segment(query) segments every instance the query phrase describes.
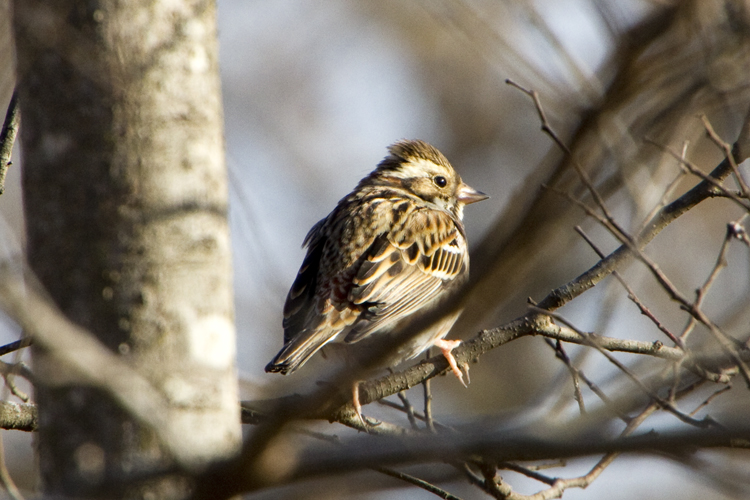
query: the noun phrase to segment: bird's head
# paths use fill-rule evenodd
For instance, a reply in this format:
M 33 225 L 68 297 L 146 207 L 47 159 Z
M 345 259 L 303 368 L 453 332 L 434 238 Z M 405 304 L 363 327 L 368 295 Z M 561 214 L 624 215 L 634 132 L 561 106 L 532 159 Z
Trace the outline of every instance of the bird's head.
M 432 146 L 420 140 L 402 140 L 388 147 L 390 153 L 378 166 L 373 175 L 384 183 L 400 186 L 416 196 L 443 209 L 451 212 L 461 220 L 464 205 L 488 199 L 487 195 L 465 184 L 442 153 Z

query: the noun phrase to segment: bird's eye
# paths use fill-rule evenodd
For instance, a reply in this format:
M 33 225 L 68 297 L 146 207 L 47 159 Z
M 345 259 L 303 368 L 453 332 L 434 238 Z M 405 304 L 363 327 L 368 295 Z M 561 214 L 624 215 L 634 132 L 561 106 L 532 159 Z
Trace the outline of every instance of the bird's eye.
M 441 188 L 445 187 L 447 185 L 447 181 L 445 177 L 441 176 L 435 176 L 433 180 L 436 185 Z

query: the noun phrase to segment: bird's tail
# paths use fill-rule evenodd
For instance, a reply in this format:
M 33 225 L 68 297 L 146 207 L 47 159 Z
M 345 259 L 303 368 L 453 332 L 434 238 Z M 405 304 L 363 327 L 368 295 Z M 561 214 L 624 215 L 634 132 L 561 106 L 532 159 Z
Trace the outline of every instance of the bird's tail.
M 265 372 L 279 372 L 283 374 L 291 373 L 301 366 L 314 354 L 326 344 L 332 340 L 339 332 L 334 330 L 324 331 L 313 329 L 308 329 L 301 332 L 289 341 L 269 363 L 265 367 Z

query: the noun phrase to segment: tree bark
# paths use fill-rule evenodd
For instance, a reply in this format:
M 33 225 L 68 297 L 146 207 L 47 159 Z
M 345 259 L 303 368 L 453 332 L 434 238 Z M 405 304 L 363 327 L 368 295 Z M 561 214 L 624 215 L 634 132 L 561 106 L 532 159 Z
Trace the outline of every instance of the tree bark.
M 29 264 L 66 317 L 90 331 L 143 375 L 168 403 L 167 422 L 185 437 L 178 457 L 160 444 L 148 427 L 136 421 L 113 401 L 106 388 L 66 382 L 65 367 L 51 352 L 36 348 L 33 362 L 41 382 L 36 391 L 39 408 L 39 460 L 46 494 L 73 496 L 143 496 L 150 490 L 161 498 L 178 498 L 186 493 L 185 484 L 167 480 L 126 490 L 121 486 L 128 475 L 179 461 L 182 466 L 197 467 L 235 452 L 240 440 L 231 282 L 231 262 L 227 215 L 227 196 L 214 1 L 175 1 L 132 0 L 117 2 L 52 1 L 15 1 L 14 24 L 16 33 L 19 91 L 22 113 L 23 182 Z

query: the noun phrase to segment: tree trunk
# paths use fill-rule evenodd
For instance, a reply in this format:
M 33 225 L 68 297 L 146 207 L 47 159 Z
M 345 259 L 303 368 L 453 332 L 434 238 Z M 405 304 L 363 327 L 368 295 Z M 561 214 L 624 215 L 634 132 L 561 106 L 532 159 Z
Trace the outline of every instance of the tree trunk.
M 14 15 L 22 118 L 23 180 L 29 263 L 65 316 L 90 331 L 145 376 L 169 404 L 168 424 L 184 436 L 183 465 L 198 466 L 236 451 L 240 438 L 231 283 L 230 243 L 227 218 L 227 196 L 214 1 L 173 2 L 145 0 L 106 2 L 17 0 Z M 186 493 L 179 481 L 163 481 L 134 490 L 121 487 L 129 475 L 171 464 L 175 458 L 156 440 L 152 431 L 137 422 L 114 402 L 106 387 L 69 384 L 58 366 L 50 371 L 50 353 L 36 349 L 33 363 L 42 380 L 36 391 L 40 414 L 38 450 L 46 494 L 72 496 L 143 496 L 150 489 L 160 498 L 178 498 Z

